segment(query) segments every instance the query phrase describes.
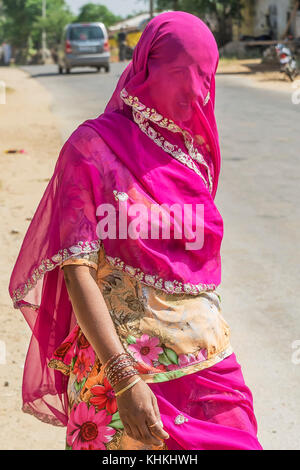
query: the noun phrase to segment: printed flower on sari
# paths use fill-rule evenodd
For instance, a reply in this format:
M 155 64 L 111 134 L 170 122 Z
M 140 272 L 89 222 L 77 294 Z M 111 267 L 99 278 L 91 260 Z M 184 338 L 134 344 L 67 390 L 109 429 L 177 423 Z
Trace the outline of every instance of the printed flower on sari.
M 167 369 L 168 371 L 173 370 L 175 370 L 179 368 L 180 367 L 176 364 L 169 364 L 167 367 Z
M 104 377 L 103 385 L 96 385 L 91 388 L 91 393 L 95 396 L 90 399 L 90 403 L 97 406 L 100 410 L 101 409 L 105 408 L 110 415 L 114 414 L 117 410 L 117 403 L 114 391 L 111 386 L 106 377 Z
M 127 347 L 134 353 L 136 359 L 139 361 L 143 361 L 147 364 L 152 365 L 152 361 L 156 361 L 159 355 L 163 352 L 162 348 L 157 346 L 159 343 L 159 338 L 155 337 L 150 337 L 146 334 L 142 334 L 141 338 L 137 339 L 135 344 L 131 344 Z
M 201 349 L 196 356 L 192 354 L 183 355 L 185 354 L 183 354 L 178 356 L 179 366 L 181 367 L 185 367 L 192 364 L 196 362 L 199 362 L 207 360 L 207 350 L 205 349 Z
M 197 355 L 196 358 L 197 361 L 203 361 L 207 360 L 207 349 L 204 348 L 200 350 Z
M 194 355 L 193 354 L 189 354 L 185 355 L 186 354 L 182 354 L 178 356 L 179 364 L 180 367 L 184 367 L 189 365 L 195 362 L 196 359 Z
M 90 347 L 90 344 L 86 338 L 83 333 L 81 333 L 78 338 L 77 343 L 79 349 L 86 349 Z
M 115 434 L 116 430 L 108 426 L 112 418 L 106 414 L 105 410 L 101 410 L 97 414 L 93 405 L 88 408 L 86 402 L 81 402 L 72 409 L 67 427 L 67 444 L 74 450 L 106 450 L 105 444 L 111 441 L 113 435 Z
M 70 342 L 64 342 L 55 350 L 54 355 L 56 357 L 60 359 L 64 359 L 64 358 L 66 354 L 72 346 L 72 343 Z
M 89 355 L 86 355 L 84 351 L 80 351 L 78 355 L 77 359 L 74 365 L 73 371 L 77 378 L 78 383 L 82 381 L 87 375 L 90 370 L 91 366 L 91 359 Z

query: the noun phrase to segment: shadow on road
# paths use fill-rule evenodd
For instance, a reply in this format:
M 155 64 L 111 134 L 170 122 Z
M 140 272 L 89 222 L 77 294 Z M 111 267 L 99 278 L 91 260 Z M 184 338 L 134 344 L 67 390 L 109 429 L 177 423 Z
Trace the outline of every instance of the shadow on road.
M 216 72 L 216 75 L 221 75 L 219 76 L 224 75 L 250 75 L 253 73 L 250 71 L 224 71 L 222 72 Z
M 45 77 L 54 76 L 60 76 L 63 78 L 66 76 L 71 77 L 69 76 L 76 75 L 89 75 L 93 74 L 104 75 L 110 75 L 108 74 L 99 72 L 96 70 L 94 71 L 91 70 L 87 71 L 73 71 L 69 74 L 59 74 L 57 71 L 44 73 L 30 73 L 31 78 Z

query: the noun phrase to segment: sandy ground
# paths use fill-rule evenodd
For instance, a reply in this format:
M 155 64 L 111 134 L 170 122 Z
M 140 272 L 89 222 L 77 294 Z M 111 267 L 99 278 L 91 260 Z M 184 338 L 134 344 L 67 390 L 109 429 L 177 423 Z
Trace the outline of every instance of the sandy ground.
M 6 104 L 0 104 L 1 127 L 0 132 L 0 195 L 1 237 L 0 254 L 2 262 L 0 266 L 0 314 L 1 326 L 0 341 L 6 344 L 6 359 L 0 363 L 0 427 L 1 431 L 0 449 L 64 449 L 65 429 L 41 423 L 33 417 L 21 412 L 21 391 L 23 366 L 30 337 L 29 328 L 19 311 L 13 309 L 8 292 L 8 284 L 10 275 L 27 227 L 46 186 L 49 177 L 52 173 L 62 143 L 57 123 L 50 111 L 51 97 L 45 89 L 36 81 L 29 78 L 26 73 L 16 68 L 0 67 L 0 79 L 6 83 L 7 89 Z M 217 73 L 247 74 L 254 85 L 290 91 L 292 85 L 283 78 L 279 72 L 263 73 L 259 65 L 252 60 L 250 66 L 249 61 L 221 62 Z M 10 149 L 25 149 L 27 153 L 11 155 L 3 151 Z
M 217 74 L 224 75 L 231 75 L 242 76 L 249 79 L 246 85 L 262 88 L 290 93 L 291 91 L 292 84 L 286 75 L 280 72 L 277 65 L 262 64 L 260 59 L 248 59 L 238 60 L 220 59 Z M 300 80 L 300 75 L 299 75 L 296 80 Z
M 0 198 L 1 236 L 0 255 L 2 261 L 0 267 L 0 312 L 1 326 L 0 341 L 4 341 L 6 346 L 6 364 L 0 364 L 0 426 L 1 430 L 0 449 L 60 449 L 64 448 L 65 429 L 45 424 L 32 417 L 21 412 L 21 388 L 24 361 L 30 337 L 29 327 L 18 310 L 13 309 L 8 292 L 9 278 L 25 232 L 46 186 L 49 177 L 52 173 L 61 145 L 60 134 L 49 108 L 51 98 L 43 87 L 36 81 L 28 78 L 26 74 L 16 68 L 9 68 L 0 67 L 0 80 L 5 81 L 7 88 L 6 104 L 0 104 L 1 127 L 0 132 Z M 7 149 L 25 149 L 27 153 L 11 155 L 3 153 Z

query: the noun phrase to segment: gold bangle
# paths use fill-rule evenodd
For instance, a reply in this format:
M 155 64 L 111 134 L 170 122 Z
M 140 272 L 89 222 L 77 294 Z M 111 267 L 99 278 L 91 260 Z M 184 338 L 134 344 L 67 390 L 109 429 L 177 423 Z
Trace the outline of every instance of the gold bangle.
M 128 385 L 119 391 L 115 393 L 115 396 L 118 396 L 124 392 L 129 389 L 133 386 L 142 379 L 139 377 L 136 379 Z

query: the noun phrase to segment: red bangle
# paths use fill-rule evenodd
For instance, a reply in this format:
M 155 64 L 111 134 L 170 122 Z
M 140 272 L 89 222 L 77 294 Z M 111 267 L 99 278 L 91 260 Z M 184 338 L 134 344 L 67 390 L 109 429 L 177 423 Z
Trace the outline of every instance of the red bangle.
M 125 353 L 117 353 L 110 357 L 106 362 L 103 367 L 104 370 L 111 361 L 119 356 L 126 355 L 127 357 L 127 353 L 123 352 Z
M 118 380 L 112 384 L 111 383 L 112 388 L 116 387 L 118 384 L 127 379 L 135 375 L 138 375 L 138 372 L 133 370 L 130 373 L 125 376 L 120 377 L 119 380 Z

